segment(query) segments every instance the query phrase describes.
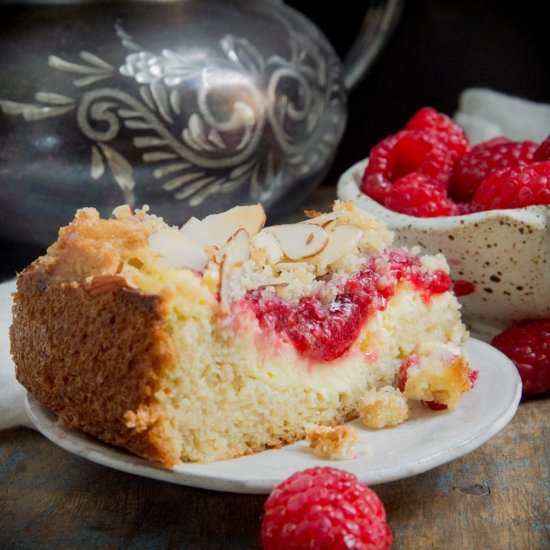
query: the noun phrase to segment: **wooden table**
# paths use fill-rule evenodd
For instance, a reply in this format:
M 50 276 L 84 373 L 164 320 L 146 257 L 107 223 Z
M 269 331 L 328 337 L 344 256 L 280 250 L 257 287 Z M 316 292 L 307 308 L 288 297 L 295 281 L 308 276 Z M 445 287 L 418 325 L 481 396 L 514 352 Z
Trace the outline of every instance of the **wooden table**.
M 220 549 L 260 549 L 259 536 L 264 496 L 228 494 L 184 487 L 133 476 L 95 464 L 61 450 L 37 433 L 25 428 L 0 431 L 0 548 L 140 549 L 175 548 Z M 501 550 L 508 549 L 529 550 L 550 548 L 550 523 L 549 434 L 550 398 L 522 402 L 514 419 L 501 433 L 477 450 L 462 458 L 415 477 L 374 487 L 384 503 L 395 538 L 394 549 Z
M 260 548 L 259 535 L 264 497 L 228 494 L 178 486 L 130 475 L 95 464 L 61 450 L 37 433 L 25 428 L 0 431 L 0 548 L 99 548 L 151 549 L 162 548 L 245 549 Z M 395 549 L 501 549 L 528 550 L 550 548 L 550 510 L 549 440 L 550 398 L 538 398 L 522 403 L 514 419 L 501 433 L 477 450 L 453 462 L 412 478 L 377 486 L 376 491 L 384 502 L 395 537 Z M 303 207 L 323 209 L 335 198 L 333 187 L 321 187 Z

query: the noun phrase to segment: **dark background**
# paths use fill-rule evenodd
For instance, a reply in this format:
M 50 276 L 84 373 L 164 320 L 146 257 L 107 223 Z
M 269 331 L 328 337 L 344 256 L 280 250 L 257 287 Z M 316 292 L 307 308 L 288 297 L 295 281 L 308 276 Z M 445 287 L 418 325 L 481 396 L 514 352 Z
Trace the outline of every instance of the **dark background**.
M 469 87 L 483 87 L 541 102 L 550 102 L 550 53 L 548 21 L 542 1 L 491 2 L 467 0 L 408 0 L 401 19 L 393 35 L 368 75 L 349 95 L 348 124 L 332 169 L 325 180 L 324 185 L 334 185 L 342 171 L 366 156 L 373 145 L 385 136 L 398 130 L 419 107 L 429 105 L 451 116 L 457 108 L 460 91 Z M 319 25 L 342 57 L 347 51 L 360 25 L 367 3 L 348 1 L 319 3 L 303 0 L 288 0 L 287 4 L 296 7 Z M 45 250 L 0 239 L 0 280 L 10 278 Z

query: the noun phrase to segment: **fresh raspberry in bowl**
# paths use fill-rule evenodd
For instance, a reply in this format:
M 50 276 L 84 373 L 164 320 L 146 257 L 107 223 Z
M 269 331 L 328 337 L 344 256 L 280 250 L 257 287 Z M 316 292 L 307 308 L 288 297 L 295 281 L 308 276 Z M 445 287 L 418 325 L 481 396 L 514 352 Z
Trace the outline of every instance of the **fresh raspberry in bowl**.
M 449 188 L 454 165 L 470 148 L 469 141 L 463 129 L 448 117 L 428 107 L 421 109 L 409 120 L 404 129 L 383 140 L 372 149 L 369 162 L 362 177 L 362 190 L 383 205 L 391 194 L 393 204 L 396 192 L 391 193 L 392 187 L 406 177 L 408 182 L 426 176 L 426 181 L 439 184 L 443 191 L 432 200 L 439 203 L 447 199 L 445 190 Z M 448 208 L 438 209 L 426 208 L 413 215 L 431 217 L 435 215 L 453 215 L 458 214 L 457 208 Z
M 261 539 L 264 550 L 287 550 L 307 548 L 313 550 L 345 550 L 351 548 L 369 550 L 385 550 L 391 547 L 393 540 L 391 530 L 386 521 L 386 513 L 382 503 L 374 491 L 360 483 L 354 475 L 345 471 L 330 467 L 314 467 L 294 474 L 275 488 L 264 505 L 265 515 L 262 524 Z
M 499 137 L 477 144 L 472 149 L 463 129 L 450 118 L 430 107 L 424 107 L 415 113 L 401 130 L 378 143 L 372 150 L 362 176 L 361 191 L 391 210 L 416 217 L 434 217 L 464 215 L 481 211 L 502 208 L 518 208 L 549 203 L 550 185 L 545 167 L 530 167 L 538 162 L 550 162 L 550 135 L 541 145 L 531 141 L 513 141 L 505 137 Z M 507 169 L 511 173 L 505 178 L 499 177 Z M 522 173 L 516 179 L 515 173 Z
M 384 203 L 387 193 L 396 182 L 403 178 L 412 174 L 422 174 L 439 183 L 444 188 L 448 188 L 455 158 L 455 154 L 442 144 L 439 133 L 431 131 L 404 130 L 383 140 L 372 149 L 369 163 L 363 176 L 363 191 L 382 203 Z
M 450 118 L 446 115 L 435 110 L 434 108 L 426 106 L 420 109 L 410 118 L 405 127 L 406 129 L 421 130 L 429 129 L 444 132 L 456 133 L 460 135 L 464 134 L 464 131 Z
M 458 207 L 448 196 L 446 190 L 438 182 L 419 172 L 412 172 L 396 181 L 388 191 L 385 201 L 385 206 L 394 211 L 412 216 L 423 217 L 450 216 L 459 214 Z
M 550 161 L 550 134 L 537 148 L 534 153 L 534 157 L 533 160 L 537 162 L 542 161 Z
M 541 162 L 533 162 L 522 167 L 510 168 L 494 172 L 485 178 L 475 193 L 474 202 L 483 210 L 520 208 L 533 205 L 550 205 L 550 160 Z
M 461 202 L 471 201 L 476 191 L 484 180 L 493 173 L 500 170 L 510 168 L 521 168 L 532 162 L 537 144 L 531 141 L 514 142 L 504 137 L 498 137 L 479 144 L 475 146 L 458 160 L 454 167 L 450 192 L 454 199 Z
M 405 127 L 408 130 L 430 130 L 438 133 L 439 139 L 444 142 L 447 148 L 451 151 L 455 158 L 459 158 L 470 150 L 470 142 L 463 128 L 445 114 L 441 113 L 430 107 L 424 107 L 419 110 L 413 116 L 407 123 Z

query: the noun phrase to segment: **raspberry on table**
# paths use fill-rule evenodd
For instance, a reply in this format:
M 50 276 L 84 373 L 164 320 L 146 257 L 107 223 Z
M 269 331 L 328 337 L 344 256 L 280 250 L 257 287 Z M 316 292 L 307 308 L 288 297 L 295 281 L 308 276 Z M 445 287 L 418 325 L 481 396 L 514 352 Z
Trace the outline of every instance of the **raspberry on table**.
M 544 141 L 539 145 L 534 153 L 533 160 L 538 162 L 541 161 L 550 161 L 550 135 L 548 135 Z
M 510 358 L 517 368 L 523 383 L 523 395 L 534 395 L 550 391 L 550 319 L 541 319 L 527 322 L 508 328 L 493 338 L 491 344 Z
M 474 197 L 474 202 L 483 210 L 517 208 L 533 205 L 550 205 L 550 161 L 532 163 L 521 169 L 510 168 L 495 172 L 486 178 L 478 188 Z
M 384 550 L 391 547 L 393 538 L 390 528 L 387 524 L 385 509 L 375 492 L 360 483 L 354 475 L 345 471 L 329 467 L 315 467 L 295 473 L 275 488 L 264 505 L 265 515 L 262 524 L 261 539 L 264 550 L 287 550 L 307 548 L 313 550 L 342 550 L 347 549 Z
M 396 181 L 392 186 L 386 195 L 385 206 L 388 208 L 401 213 L 419 217 L 430 217 L 458 215 L 459 211 L 457 206 L 447 195 L 446 190 L 433 180 L 424 174 L 414 172 Z
M 481 184 L 491 173 L 508 168 L 520 169 L 532 162 L 537 144 L 531 141 L 513 142 L 504 137 L 499 137 L 479 144 L 463 155 L 456 163 L 451 180 L 451 194 L 457 201 L 470 201 Z

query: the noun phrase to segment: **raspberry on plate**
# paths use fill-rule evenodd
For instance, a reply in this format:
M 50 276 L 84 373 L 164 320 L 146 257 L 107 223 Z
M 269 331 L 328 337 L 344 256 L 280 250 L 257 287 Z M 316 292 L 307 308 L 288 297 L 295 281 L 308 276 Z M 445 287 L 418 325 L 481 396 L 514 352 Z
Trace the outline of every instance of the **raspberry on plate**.
M 345 471 L 329 467 L 315 467 L 295 473 L 275 488 L 264 505 L 265 515 L 262 524 L 261 539 L 264 550 L 287 550 L 308 548 L 312 550 L 342 550 L 347 549 L 384 550 L 391 547 L 393 538 L 390 528 L 387 524 L 384 506 L 374 491 L 360 484 L 355 476 Z
M 493 338 L 491 344 L 505 354 L 513 361 L 517 368 L 523 383 L 523 395 L 533 395 L 550 391 L 550 319 L 541 319 L 535 321 L 525 322 L 517 326 L 509 327 L 501 333 Z
M 521 169 L 511 168 L 495 172 L 487 177 L 478 188 L 474 197 L 474 202 L 483 210 L 517 208 L 533 205 L 550 205 L 550 161 L 532 163 Z
M 457 205 L 451 200 L 448 197 L 445 189 L 436 182 L 425 175 L 420 173 L 412 173 L 395 182 L 386 195 L 385 206 L 390 209 L 401 213 L 419 217 L 430 217 L 458 215 L 459 211 Z
M 468 201 L 472 199 L 477 189 L 486 178 L 494 172 L 509 168 L 519 169 L 532 162 L 537 145 L 531 141 L 513 142 L 504 137 L 499 137 L 476 145 L 459 159 L 455 166 L 451 180 L 451 194 L 457 201 Z

